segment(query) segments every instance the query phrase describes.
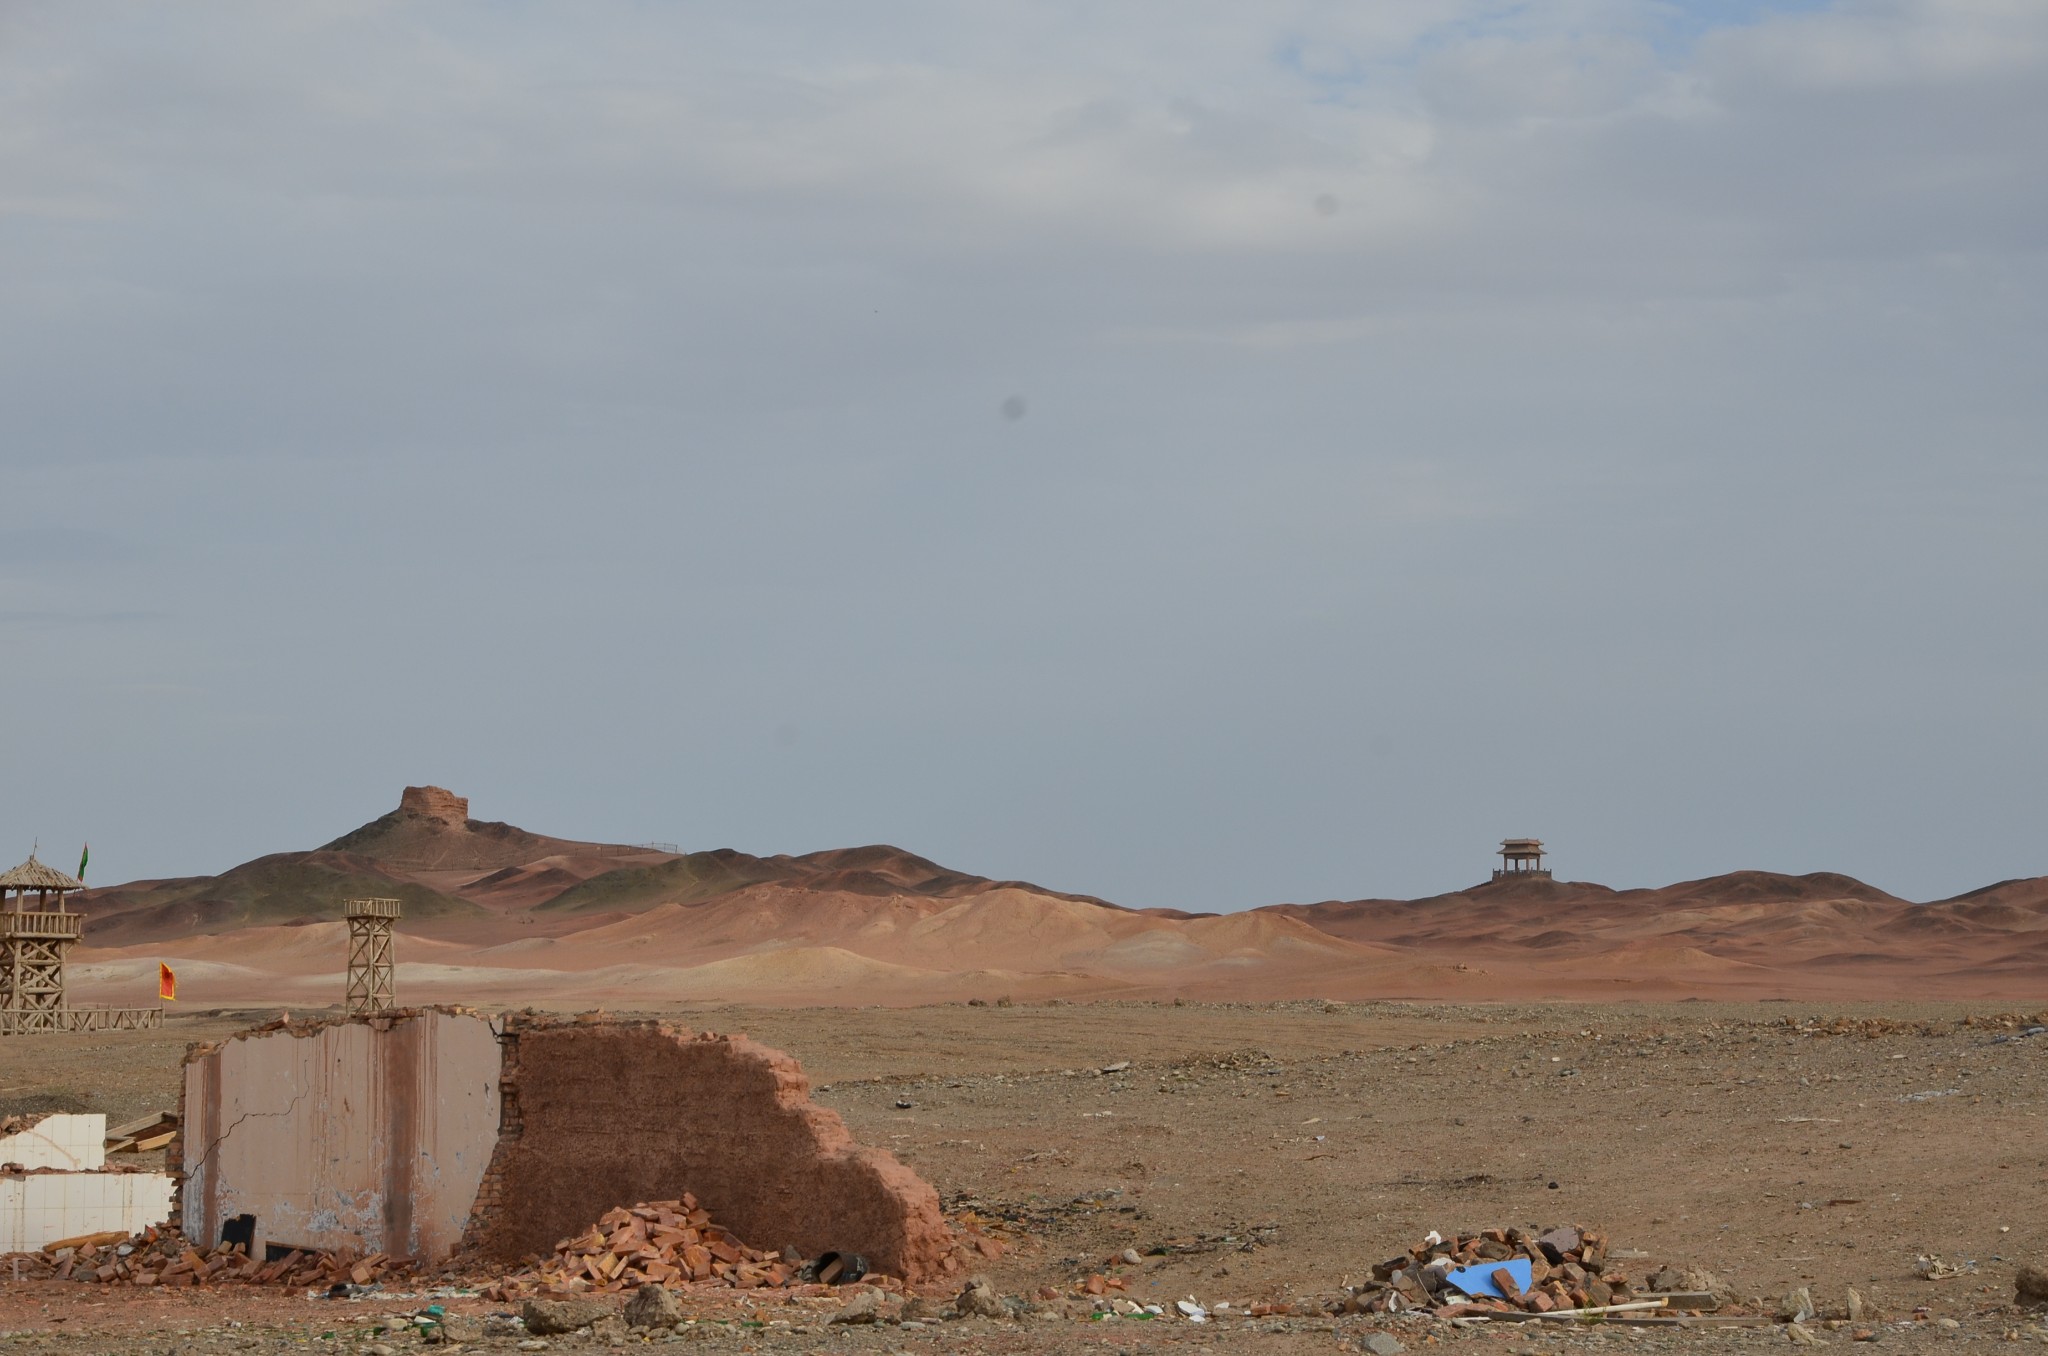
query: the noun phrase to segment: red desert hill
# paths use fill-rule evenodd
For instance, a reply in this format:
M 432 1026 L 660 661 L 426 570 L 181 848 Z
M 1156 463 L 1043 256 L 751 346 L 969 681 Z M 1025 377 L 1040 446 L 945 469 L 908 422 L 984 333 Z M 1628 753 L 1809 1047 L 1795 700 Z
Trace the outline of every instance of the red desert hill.
M 2007 881 L 1937 904 L 1911 904 L 1844 875 L 1741 871 L 1654 889 L 1621 890 L 1530 873 L 1431 898 L 1278 905 L 1221 915 L 1123 909 L 1103 901 L 960 872 L 886 845 L 772 857 L 569 840 L 469 817 L 467 800 L 435 787 L 407 787 L 396 809 L 314 850 L 271 854 L 214 876 L 131 883 L 85 893 L 86 943 L 115 972 L 165 953 L 215 967 L 221 984 L 256 992 L 265 972 L 313 985 L 331 967 L 341 900 L 368 894 L 402 898 L 408 953 L 448 998 L 490 994 L 918 1003 L 973 992 L 1045 996 L 1374 997 L 1978 996 L 2038 990 L 2048 977 L 2048 880 Z

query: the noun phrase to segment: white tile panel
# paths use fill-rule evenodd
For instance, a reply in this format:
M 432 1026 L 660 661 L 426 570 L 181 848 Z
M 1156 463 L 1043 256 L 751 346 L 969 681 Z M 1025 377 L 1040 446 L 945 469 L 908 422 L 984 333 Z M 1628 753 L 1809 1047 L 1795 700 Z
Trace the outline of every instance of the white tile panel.
M 36 1250 L 50 1242 L 86 1234 L 119 1230 L 132 1235 L 169 1219 L 173 1185 L 170 1176 L 158 1173 L 39 1173 L 0 1177 L 0 1253 Z
M 67 1171 L 97 1170 L 103 1167 L 106 1118 L 103 1113 L 67 1114 L 49 1115 L 28 1129 L 0 1137 L 0 1164 L 18 1163 L 27 1168 L 52 1168 Z

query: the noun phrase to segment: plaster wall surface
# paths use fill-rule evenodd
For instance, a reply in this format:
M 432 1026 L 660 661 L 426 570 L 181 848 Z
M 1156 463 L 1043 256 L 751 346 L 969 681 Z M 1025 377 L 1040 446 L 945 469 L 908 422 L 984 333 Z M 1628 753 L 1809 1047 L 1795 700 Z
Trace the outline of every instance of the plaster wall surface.
M 26 1169 L 46 1168 L 70 1171 L 95 1170 L 103 1167 L 106 1117 L 103 1113 L 78 1114 L 60 1113 L 45 1116 L 26 1129 L 0 1137 L 0 1164 L 17 1164 Z
M 173 1189 L 171 1177 L 161 1173 L 87 1172 L 52 1172 L 0 1177 L 0 1253 L 34 1250 L 61 1239 L 117 1230 L 133 1234 L 169 1219 Z
M 185 1234 L 203 1246 L 219 1242 L 222 1225 L 242 1214 L 254 1215 L 257 1246 L 275 1243 L 442 1261 L 458 1242 L 499 1135 L 501 1051 L 491 1023 L 467 1014 L 427 1010 L 296 1029 L 288 1027 L 242 1034 L 189 1057 L 185 1070 L 181 1164 L 186 1176 L 180 1208 Z

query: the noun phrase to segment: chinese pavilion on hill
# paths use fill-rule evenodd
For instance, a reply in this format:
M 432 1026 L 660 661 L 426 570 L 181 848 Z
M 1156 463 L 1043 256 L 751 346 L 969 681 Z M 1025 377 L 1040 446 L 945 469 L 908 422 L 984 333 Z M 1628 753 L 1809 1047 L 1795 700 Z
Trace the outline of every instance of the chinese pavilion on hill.
M 1503 866 L 1493 872 L 1493 881 L 1533 879 L 1552 879 L 1552 872 L 1543 865 L 1544 846 L 1541 840 L 1530 838 L 1511 838 L 1502 842 L 1499 852 Z

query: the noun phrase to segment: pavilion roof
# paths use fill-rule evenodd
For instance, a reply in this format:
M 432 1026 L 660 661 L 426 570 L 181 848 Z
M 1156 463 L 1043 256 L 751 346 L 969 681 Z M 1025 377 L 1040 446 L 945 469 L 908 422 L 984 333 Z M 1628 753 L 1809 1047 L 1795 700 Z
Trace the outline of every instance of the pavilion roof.
M 30 858 L 22 864 L 0 875 L 0 889 L 66 891 L 84 889 L 82 881 L 40 862 L 32 851 Z

